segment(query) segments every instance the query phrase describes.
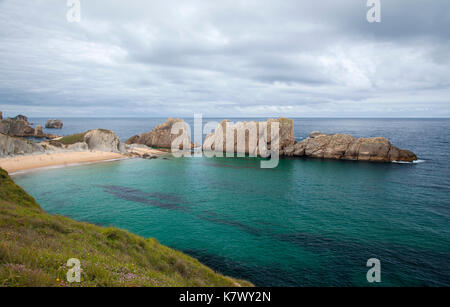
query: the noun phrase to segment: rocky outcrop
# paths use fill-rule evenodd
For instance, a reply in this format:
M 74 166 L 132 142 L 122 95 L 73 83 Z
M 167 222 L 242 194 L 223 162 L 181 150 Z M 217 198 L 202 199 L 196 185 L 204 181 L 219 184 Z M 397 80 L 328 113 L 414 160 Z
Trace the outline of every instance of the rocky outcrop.
M 127 139 L 125 143 L 129 145 L 134 144 L 139 144 L 140 135 L 139 137 L 139 135 L 135 135 L 133 136 L 128 139 Z
M 173 142 L 176 138 L 181 137 L 181 139 L 178 139 L 178 144 L 190 144 L 193 146 L 190 139 L 185 122 L 181 119 L 177 119 L 169 118 L 166 122 L 156 127 L 150 132 L 141 134 L 140 136 L 136 135 L 127 140 L 125 144 L 142 144 L 150 147 L 165 148 L 171 148 Z M 185 129 L 185 134 L 182 130 L 175 134 L 172 134 L 172 129 L 175 123 L 179 123 L 179 125 Z
M 366 138 L 356 138 L 350 135 L 344 134 L 326 134 L 318 132 L 312 132 L 309 137 L 295 144 L 284 149 L 280 154 L 287 156 L 309 157 L 314 158 L 352 160 L 383 162 L 400 161 L 411 162 L 418 159 L 412 151 L 400 149 L 391 144 L 388 139 L 382 137 Z
M 28 123 L 28 118 L 25 116 L 20 114 L 15 117 L 11 119 L 15 120 L 20 120 L 24 121 Z
M 362 161 L 385 162 L 398 161 L 411 162 L 418 159 L 412 151 L 400 149 L 391 144 L 388 139 L 382 137 L 366 138 L 356 138 L 350 135 L 344 134 L 327 134 L 317 131 L 312 132 L 308 138 L 296 143 L 294 139 L 293 126 L 293 121 L 286 118 L 281 118 L 277 119 L 270 119 L 266 122 L 242 122 L 232 123 L 227 120 L 221 122 L 213 133 L 208 134 L 205 138 L 203 145 L 203 151 L 227 152 L 227 128 L 235 130 L 228 133 L 234 136 L 234 140 L 230 142 L 233 153 L 243 153 L 251 155 L 261 155 L 260 141 L 264 142 L 263 146 L 267 146 L 267 150 L 271 148 L 270 132 L 263 131 L 271 131 L 272 123 L 278 122 L 280 127 L 279 134 L 279 142 L 280 156 L 286 156 L 307 157 L 325 159 L 358 160 Z M 257 132 L 254 138 L 249 138 L 249 133 L 252 129 Z M 245 136 L 245 143 L 238 141 L 238 135 Z
M 119 137 L 112 131 L 103 129 L 98 129 L 94 130 L 89 130 L 84 136 L 84 141 L 87 145 L 90 150 L 94 150 L 110 152 L 124 153 L 128 152 L 125 146 L 126 145 L 121 142 Z
M 27 154 L 38 153 L 42 153 L 45 151 L 43 146 L 40 145 L 22 138 L 8 136 L 0 133 L 0 157 L 4 157 L 16 155 Z
M 4 119 L 3 118 L 3 114 L 1 110 L 0 112 L 0 120 Z
M 0 119 L 0 133 L 11 136 L 18 137 L 25 137 L 48 138 L 50 139 L 58 137 L 57 135 L 43 133 L 42 126 L 38 125 L 37 124 L 36 129 L 32 127 L 28 121 L 27 117 L 23 115 L 19 115 L 13 118 Z
M 11 136 L 23 137 L 28 136 L 34 136 L 34 130 L 27 121 L 19 118 L 18 119 L 14 118 L 7 118 L 9 119 L 4 119 L 0 121 L 0 133 L 5 134 Z
M 227 143 L 232 144 L 234 153 L 243 153 L 253 155 L 260 155 L 259 149 L 260 141 L 264 142 L 269 150 L 271 147 L 271 134 L 273 123 L 277 122 L 279 125 L 279 145 L 280 151 L 289 146 L 292 146 L 295 142 L 293 130 L 293 120 L 286 118 L 279 118 L 277 119 L 270 119 L 265 122 L 257 122 L 253 121 L 247 122 L 240 122 L 232 123 L 227 120 L 223 120 L 218 126 L 213 133 L 208 134 L 205 138 L 203 145 L 203 150 L 208 151 L 221 151 L 225 152 L 230 149 L 227 148 Z M 227 141 L 227 133 L 234 138 L 233 140 Z M 239 142 L 240 137 L 243 137 L 244 142 Z M 220 146 L 221 141 L 224 143 Z M 231 131 L 227 131 L 227 129 L 231 129 Z
M 53 120 L 48 120 L 45 126 L 46 128 L 51 129 L 62 129 L 63 125 L 63 122 L 61 120 L 57 119 L 51 119 Z
M 41 138 L 45 137 L 45 134 L 43 133 L 43 129 L 41 125 L 37 125 L 34 131 L 34 136 L 37 138 Z

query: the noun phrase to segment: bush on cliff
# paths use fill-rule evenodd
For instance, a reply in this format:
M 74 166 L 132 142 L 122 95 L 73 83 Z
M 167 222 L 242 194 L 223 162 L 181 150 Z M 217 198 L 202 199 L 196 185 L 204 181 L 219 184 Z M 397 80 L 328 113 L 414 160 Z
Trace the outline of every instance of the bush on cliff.
M 86 223 L 77 222 L 65 217 L 46 214 L 31 196 L 13 182 L 5 171 L 0 168 L 0 286 L 240 286 L 252 286 L 247 282 L 227 277 L 214 272 L 195 259 L 158 243 L 156 239 L 146 239 L 113 227 L 102 227 Z M 69 258 L 78 258 L 81 262 L 81 282 L 69 284 L 66 280 L 67 269 L 66 263 Z

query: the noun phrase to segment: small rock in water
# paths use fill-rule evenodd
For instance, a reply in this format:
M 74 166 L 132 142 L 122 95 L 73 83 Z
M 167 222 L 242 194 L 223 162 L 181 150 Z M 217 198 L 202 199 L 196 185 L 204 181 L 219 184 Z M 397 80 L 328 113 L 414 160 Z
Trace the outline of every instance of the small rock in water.
M 45 127 L 49 129 L 62 129 L 63 125 L 62 121 L 58 119 L 53 119 L 55 120 L 48 120 Z

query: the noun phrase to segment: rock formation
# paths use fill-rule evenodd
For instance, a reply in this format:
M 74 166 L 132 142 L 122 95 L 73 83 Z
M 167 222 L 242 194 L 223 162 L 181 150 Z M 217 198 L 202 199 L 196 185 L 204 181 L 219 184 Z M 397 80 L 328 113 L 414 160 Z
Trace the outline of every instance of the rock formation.
M 193 146 L 190 140 L 189 133 L 187 130 L 187 127 L 183 119 L 177 119 L 169 118 L 166 122 L 156 127 L 150 132 L 141 134 L 140 136 L 136 135 L 127 140 L 125 144 L 142 144 L 150 147 L 167 148 L 171 148 L 173 142 L 176 138 L 181 137 L 178 144 L 190 144 Z M 180 126 L 184 127 L 185 131 L 181 130 L 176 134 L 172 134 L 172 129 L 174 124 L 179 123 Z
M 351 160 L 370 161 L 383 162 L 400 161 L 411 162 L 418 159 L 412 151 L 400 149 L 392 145 L 387 139 L 382 137 L 366 138 L 356 138 L 350 135 L 344 134 L 335 134 L 331 135 L 318 132 L 312 132 L 309 137 L 291 146 L 286 147 L 280 154 L 287 156 L 310 157 L 315 158 L 334 159 Z
M 356 138 L 350 135 L 342 134 L 338 134 L 330 135 L 316 131 L 312 132 L 308 138 L 296 143 L 293 136 L 293 121 L 285 118 L 278 119 L 270 119 L 266 122 L 240 122 L 232 124 L 227 120 L 222 121 L 218 126 L 214 132 L 207 135 L 203 144 L 203 151 L 219 151 L 227 152 L 227 146 L 226 127 L 228 123 L 229 129 L 234 129 L 234 141 L 230 143 L 233 147 L 232 151 L 235 153 L 243 153 L 253 155 L 261 155 L 259 144 L 261 139 L 266 145 L 269 150 L 271 146 L 270 131 L 265 135 L 261 134 L 260 128 L 271 130 L 271 124 L 275 121 L 280 122 L 279 144 L 280 156 L 291 156 L 316 158 L 386 162 L 397 161 L 411 162 L 418 159 L 412 151 L 400 149 L 392 145 L 387 139 L 382 137 L 368 138 Z M 245 144 L 238 144 L 237 137 L 238 134 L 245 135 Z M 252 129 L 258 131 L 255 138 L 249 140 L 249 131 Z
M 28 136 L 34 136 L 34 130 L 30 125 L 27 120 L 23 119 L 23 117 L 19 116 L 15 118 L 10 118 L 4 119 L 0 121 L 0 133 L 2 133 L 11 136 L 17 136 L 21 137 Z
M 272 124 L 277 121 L 279 125 L 279 146 L 280 150 L 284 150 L 285 147 L 291 146 L 295 143 L 293 129 L 293 120 L 286 118 L 280 118 L 278 119 L 270 119 L 265 122 L 257 122 L 253 121 L 249 122 L 242 122 L 232 123 L 227 120 L 223 120 L 218 126 L 214 132 L 207 135 L 205 138 L 203 145 L 203 150 L 207 151 L 211 150 L 216 151 L 221 151 L 225 152 L 228 150 L 227 145 L 228 141 L 233 147 L 232 151 L 235 153 L 243 153 L 255 156 L 260 154 L 259 149 L 260 141 L 261 139 L 270 150 L 271 146 L 271 136 Z M 227 127 L 235 131 L 228 131 L 228 134 L 233 136 L 233 140 L 227 140 Z M 246 142 L 239 142 L 239 136 L 243 137 Z M 255 137 L 250 137 L 251 132 Z M 224 143 L 220 146 L 221 139 Z
M 51 119 L 53 120 L 48 120 L 45 126 L 46 128 L 51 129 L 62 129 L 63 125 L 62 121 L 58 119 Z
M 0 120 L 4 119 L 3 118 L 3 114 L 1 110 L 0 112 Z
M 35 130 L 30 124 L 27 117 L 23 115 L 19 115 L 13 118 L 0 119 L 0 133 L 11 136 L 18 137 L 25 137 L 48 138 L 50 139 L 58 137 L 57 135 L 43 133 L 42 126 L 38 125 Z
M 125 144 L 121 143 L 120 139 L 113 131 L 102 129 L 98 129 L 94 130 L 89 130 L 84 136 L 84 141 L 87 145 L 90 150 L 94 150 L 110 152 L 125 153 L 127 152 Z
M 34 136 L 37 138 L 41 138 L 45 137 L 45 134 L 43 133 L 43 129 L 41 125 L 37 125 L 34 131 Z
M 8 136 L 0 133 L 0 157 L 4 157 L 9 156 L 21 154 L 29 154 L 38 152 L 43 154 L 44 150 L 44 147 L 40 145 L 22 138 Z

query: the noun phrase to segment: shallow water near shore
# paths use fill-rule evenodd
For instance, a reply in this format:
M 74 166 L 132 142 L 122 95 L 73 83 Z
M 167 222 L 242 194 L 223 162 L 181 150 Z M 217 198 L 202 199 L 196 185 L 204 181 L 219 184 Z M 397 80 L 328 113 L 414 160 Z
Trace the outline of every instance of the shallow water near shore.
M 450 179 L 448 163 L 450 120 L 317 120 L 316 129 L 311 129 L 312 122 L 295 120 L 297 140 L 307 135 L 305 131 L 345 132 L 360 136 L 388 136 L 394 145 L 413 150 L 424 163 L 405 164 L 303 159 L 282 159 L 276 169 L 260 169 L 260 159 L 246 158 L 180 158 L 145 160 L 137 159 L 41 171 L 14 176 L 14 180 L 34 196 L 46 212 L 65 215 L 77 220 L 104 225 L 113 225 L 146 237 L 156 237 L 161 243 L 190 254 L 214 269 L 228 275 L 249 280 L 259 286 L 368 286 L 366 261 L 370 258 L 378 258 L 381 262 L 381 286 L 450 285 Z

